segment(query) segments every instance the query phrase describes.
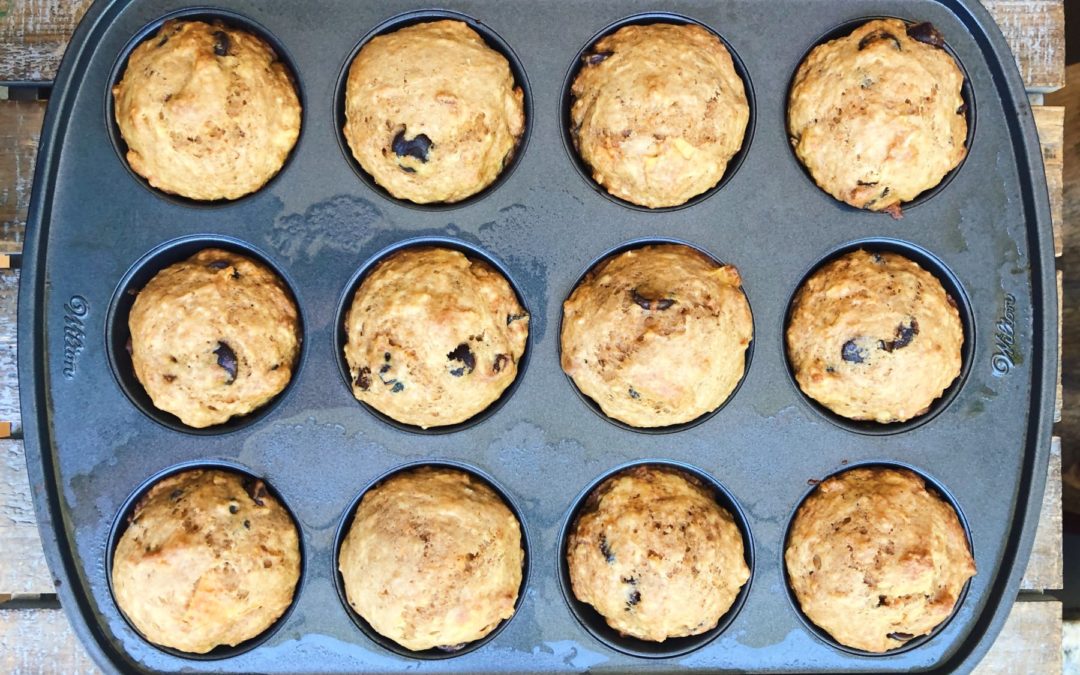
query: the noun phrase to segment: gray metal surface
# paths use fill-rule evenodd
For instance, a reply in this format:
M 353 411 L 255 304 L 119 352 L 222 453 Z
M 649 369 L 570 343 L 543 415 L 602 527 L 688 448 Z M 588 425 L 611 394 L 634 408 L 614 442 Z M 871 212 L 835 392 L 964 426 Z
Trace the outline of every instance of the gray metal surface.
M 513 174 L 488 194 L 459 208 L 419 209 L 392 202 L 361 181 L 342 154 L 334 123 L 337 78 L 359 39 L 379 22 L 419 6 L 412 2 L 254 2 L 223 0 L 218 4 L 262 24 L 284 47 L 304 94 L 304 129 L 291 161 L 269 187 L 236 203 L 198 207 L 156 194 L 133 177 L 112 145 L 107 116 L 109 84 L 119 55 L 138 31 L 178 6 L 161 0 L 95 3 L 70 44 L 47 115 L 32 206 L 20 300 L 20 364 L 27 457 L 41 531 L 63 606 L 90 652 L 106 669 L 127 671 L 260 672 L 648 670 L 872 671 L 970 669 L 996 636 L 1013 601 L 1034 534 L 1045 475 L 1054 379 L 1055 302 L 1049 213 L 1034 124 L 1012 58 L 989 15 L 973 0 L 679 1 L 664 6 L 715 28 L 736 51 L 751 76 L 757 126 L 743 164 L 721 190 L 685 209 L 652 213 L 627 208 L 597 193 L 574 167 L 560 136 L 561 89 L 575 55 L 592 36 L 615 20 L 656 7 L 644 2 L 452 2 L 449 7 L 481 20 L 513 47 L 527 76 L 532 102 L 530 141 Z M 353 624 L 334 587 L 334 544 L 338 527 L 362 487 L 395 466 L 425 459 L 458 461 L 491 475 L 521 510 L 530 542 L 530 576 L 518 613 L 498 636 L 474 652 L 442 660 L 412 660 L 380 647 Z M 646 660 L 613 650 L 590 635 L 572 615 L 559 581 L 559 532 L 583 488 L 615 467 L 641 458 L 685 462 L 718 479 L 743 511 L 754 539 L 754 576 L 745 603 L 723 633 L 700 649 L 670 659 Z M 253 649 L 224 659 L 195 660 L 168 653 L 145 642 L 120 616 L 108 590 L 106 561 L 112 528 L 128 499 L 155 473 L 212 459 L 266 478 L 299 521 L 305 565 L 295 605 L 274 634 Z M 646 435 L 605 422 L 577 396 L 559 368 L 557 337 L 562 301 L 594 258 L 628 240 L 660 236 L 687 240 L 740 269 L 756 323 L 753 361 L 738 393 L 716 416 L 679 433 Z M 477 247 L 504 265 L 532 312 L 530 360 L 506 405 L 480 423 L 450 434 L 418 435 L 389 426 L 354 401 L 339 372 L 335 322 L 348 280 L 381 248 L 417 236 L 451 237 Z M 121 282 L 144 255 L 172 239 L 230 237 L 260 252 L 288 279 L 303 314 L 306 347 L 294 381 L 272 410 L 222 433 L 188 434 L 153 421 L 128 398 L 110 362 L 110 307 L 124 291 Z M 801 56 L 820 36 L 844 21 L 878 14 L 933 21 L 965 65 L 977 103 L 977 125 L 969 157 L 948 186 L 898 220 L 843 207 L 810 183 L 788 147 L 783 120 L 787 86 Z M 937 636 L 903 653 L 874 657 L 852 655 L 820 641 L 798 618 L 785 589 L 781 551 L 789 519 L 811 480 L 869 461 L 899 462 L 924 471 L 952 495 L 968 520 L 978 572 L 955 616 Z M 802 277 L 832 251 L 864 238 L 894 239 L 926 249 L 954 274 L 971 306 L 971 371 L 951 402 L 926 423 L 893 435 L 872 435 L 835 424 L 806 402 L 788 376 L 781 340 L 788 301 Z

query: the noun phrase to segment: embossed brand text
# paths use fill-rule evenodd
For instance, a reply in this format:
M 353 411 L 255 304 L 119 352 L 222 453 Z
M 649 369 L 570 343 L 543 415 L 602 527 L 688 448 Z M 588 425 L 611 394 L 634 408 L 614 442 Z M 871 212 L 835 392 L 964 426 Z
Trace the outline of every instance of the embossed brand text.
M 77 365 L 77 360 L 84 347 L 85 329 L 83 318 L 87 315 L 89 307 L 85 298 L 79 295 L 74 295 L 64 306 L 64 359 L 63 376 L 69 380 L 74 379 Z
M 1017 349 L 1016 322 L 1016 299 L 1014 295 L 1007 293 L 1004 297 L 1004 309 L 995 326 L 992 365 L 993 371 L 996 376 L 1002 376 L 1008 374 L 1015 365 Z

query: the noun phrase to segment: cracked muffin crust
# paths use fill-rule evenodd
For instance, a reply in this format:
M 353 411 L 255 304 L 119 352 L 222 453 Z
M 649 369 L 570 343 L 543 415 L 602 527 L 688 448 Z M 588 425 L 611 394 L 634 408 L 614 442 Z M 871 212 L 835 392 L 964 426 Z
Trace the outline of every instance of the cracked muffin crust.
M 209 248 L 162 270 L 139 292 L 129 313 L 130 349 L 134 372 L 155 406 L 178 417 L 186 425 L 197 428 L 220 424 L 261 407 L 286 388 L 299 352 L 301 338 L 298 311 L 284 283 L 265 265 L 229 251 Z
M 588 498 L 569 535 L 567 558 L 573 594 L 580 601 L 592 605 L 618 633 L 653 642 L 703 633 L 714 628 L 733 603 L 751 574 L 745 561 L 743 538 L 730 513 L 718 504 L 710 490 L 695 477 L 672 468 L 653 465 L 635 466 L 604 481 Z
M 146 639 L 156 644 L 191 653 L 203 654 L 221 645 L 233 646 L 255 637 L 271 626 L 290 605 L 300 574 L 300 553 L 296 526 L 283 506 L 268 492 L 262 482 L 223 470 L 190 470 L 161 479 L 139 501 L 115 551 L 111 575 L 114 598 L 121 611 Z
M 901 205 L 938 184 L 966 155 L 967 122 L 961 93 L 965 75 L 944 47 L 943 36 L 929 23 L 909 25 L 895 18 L 867 22 L 848 35 L 814 48 L 795 74 L 788 102 L 788 129 L 796 155 L 822 189 L 837 199 L 858 208 L 888 212 L 899 218 Z
M 948 295 L 938 279 L 911 260 L 894 253 L 857 250 L 826 264 L 808 278 L 794 298 L 786 337 L 788 357 L 801 391 L 842 417 L 886 423 L 905 421 L 925 413 L 961 373 L 964 332 L 955 301 Z
M 884 652 L 901 646 L 915 637 L 927 634 L 950 616 L 967 580 L 977 572 L 958 515 L 948 503 L 927 488 L 923 480 L 910 470 L 857 467 L 822 482 L 799 508 L 792 525 L 785 553 L 788 580 L 805 615 L 843 645 L 872 652 Z
M 486 44 L 479 34 L 462 21 L 442 20 L 413 25 L 372 39 L 358 52 L 349 70 L 346 87 L 344 135 L 356 160 L 373 179 L 395 197 L 419 203 L 456 202 L 475 194 L 492 184 L 512 159 L 525 127 L 523 90 L 516 84 L 507 58 Z
M 346 345 L 344 349 L 355 397 L 399 422 L 426 428 L 460 423 L 481 412 L 498 399 L 516 377 L 528 334 L 529 318 L 507 280 L 483 260 L 472 259 L 451 248 L 415 247 L 395 252 L 379 262 L 361 283 L 345 316 Z
M 572 84 L 571 137 L 581 158 L 589 167 L 594 179 L 612 195 L 638 205 L 653 208 L 677 206 L 714 187 L 722 179 L 728 164 L 742 146 L 750 111 L 743 83 L 723 42 L 708 30 L 693 24 L 682 25 L 660 24 L 627 26 L 597 41 L 584 58 L 583 66 Z
M 582 393 L 594 400 L 607 416 L 637 427 L 659 427 L 691 421 L 723 404 L 741 379 L 745 369 L 745 354 L 753 335 L 752 317 L 736 268 L 721 265 L 686 245 L 652 245 L 620 253 L 604 260 L 591 270 L 564 303 L 561 342 L 561 365 Z
M 128 149 L 127 160 L 132 169 L 159 190 L 197 200 L 236 199 L 259 189 L 281 170 L 300 133 L 301 107 L 290 73 L 269 45 L 254 35 L 222 24 L 176 20 L 166 22 L 155 35 L 138 46 L 130 55 L 121 82 L 113 88 L 115 118 Z
M 464 471 L 442 467 L 423 467 L 393 475 L 364 494 L 341 548 L 338 564 L 350 606 L 378 633 L 413 651 L 437 648 L 453 651 L 485 636 L 513 615 L 522 580 L 524 559 L 520 526 L 513 512 L 489 486 Z

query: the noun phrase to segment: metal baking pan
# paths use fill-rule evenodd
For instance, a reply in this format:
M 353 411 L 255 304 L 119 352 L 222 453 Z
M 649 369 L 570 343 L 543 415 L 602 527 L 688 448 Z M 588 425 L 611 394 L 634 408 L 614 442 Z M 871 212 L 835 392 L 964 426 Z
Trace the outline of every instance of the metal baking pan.
M 990 16 L 975 0 L 794 1 L 676 0 L 665 8 L 706 25 L 730 44 L 747 80 L 754 121 L 741 156 L 720 188 L 684 208 L 647 212 L 601 195 L 567 151 L 563 128 L 565 88 L 579 52 L 608 26 L 656 8 L 647 2 L 503 2 L 451 0 L 445 8 L 471 17 L 494 47 L 508 52 L 529 105 L 528 131 L 515 164 L 495 186 L 461 206 L 414 208 L 375 189 L 343 152 L 338 128 L 341 75 L 362 37 L 397 16 L 430 9 L 411 0 L 374 3 L 220 1 L 215 8 L 192 8 L 162 0 L 95 3 L 73 37 L 49 103 L 35 180 L 19 307 L 20 369 L 27 458 L 39 526 L 62 605 L 94 660 L 109 671 L 265 672 L 651 670 L 849 671 L 968 670 L 987 652 L 1012 605 L 1034 536 L 1044 486 L 1055 378 L 1056 303 L 1048 202 L 1035 127 L 1011 54 Z M 755 321 L 753 356 L 741 387 L 717 415 L 670 433 L 645 434 L 607 422 L 577 395 L 557 363 L 561 304 L 592 261 L 634 240 L 681 239 L 740 269 Z M 475 649 L 437 660 L 399 653 L 368 635 L 339 599 L 334 561 L 339 529 L 365 485 L 397 467 L 427 459 L 472 467 L 500 488 L 521 515 L 528 540 L 528 573 L 518 611 L 493 638 Z M 446 238 L 489 258 L 505 271 L 532 315 L 529 357 L 514 389 L 490 416 L 443 434 L 420 434 L 388 424 L 355 401 L 339 372 L 339 316 L 350 285 L 378 252 L 414 238 Z M 902 220 L 843 207 L 810 182 L 787 144 L 784 109 L 791 76 L 807 49 L 848 21 L 884 15 L 935 23 L 967 71 L 973 130 L 969 156 L 944 187 L 907 209 Z M 299 522 L 304 566 L 294 605 L 273 629 L 251 643 L 198 658 L 158 649 L 141 638 L 120 615 L 110 594 L 106 564 L 132 498 L 162 473 L 195 465 L 231 466 L 267 480 Z M 130 49 L 170 14 L 181 10 L 245 25 L 270 39 L 295 74 L 304 106 L 302 135 L 285 169 L 266 189 L 235 202 L 201 205 L 161 195 L 129 172 L 110 118 L 110 90 Z M 812 482 L 852 465 L 883 462 L 911 466 L 961 509 L 979 570 L 952 619 L 928 639 L 879 657 L 838 649 L 802 619 L 786 588 L 781 554 L 790 518 Z M 646 459 L 689 465 L 714 484 L 747 533 L 754 577 L 732 612 L 709 638 L 646 648 L 609 634 L 564 592 L 560 536 L 587 487 L 618 467 Z M 961 306 L 967 334 L 964 376 L 928 417 L 884 433 L 832 419 L 806 400 L 789 377 L 782 341 L 786 311 L 798 284 L 822 259 L 857 244 L 903 250 L 940 274 Z M 125 297 L 158 269 L 206 244 L 256 254 L 280 272 L 297 299 L 304 326 L 304 350 L 291 386 L 265 411 L 209 432 L 192 434 L 146 405 L 124 362 Z

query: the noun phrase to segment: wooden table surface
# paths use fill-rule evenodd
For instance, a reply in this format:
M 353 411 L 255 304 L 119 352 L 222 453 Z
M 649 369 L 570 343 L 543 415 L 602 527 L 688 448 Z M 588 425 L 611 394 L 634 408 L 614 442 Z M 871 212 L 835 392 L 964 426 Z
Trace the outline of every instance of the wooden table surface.
M 57 602 L 52 579 L 41 550 L 23 457 L 16 365 L 16 307 L 19 257 L 29 202 L 37 144 L 46 103 L 41 100 L 0 100 L 0 673 L 98 673 L 73 634 Z M 976 671 L 980 673 L 1061 673 L 1061 604 L 1043 592 L 1062 587 L 1061 529 L 1061 442 L 1055 437 L 1050 455 L 1049 475 L 1035 546 L 1017 601 L 1000 636 Z M 983 0 L 1008 39 L 1029 92 L 1041 140 L 1055 225 L 1056 254 L 1062 255 L 1062 156 L 1064 108 L 1043 106 L 1042 95 L 1064 86 L 1064 0 Z M 74 27 L 89 6 L 90 0 L 0 0 L 0 84 L 49 86 Z M 1055 420 L 1060 419 L 1060 385 Z

